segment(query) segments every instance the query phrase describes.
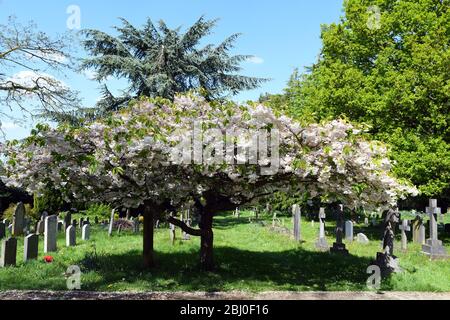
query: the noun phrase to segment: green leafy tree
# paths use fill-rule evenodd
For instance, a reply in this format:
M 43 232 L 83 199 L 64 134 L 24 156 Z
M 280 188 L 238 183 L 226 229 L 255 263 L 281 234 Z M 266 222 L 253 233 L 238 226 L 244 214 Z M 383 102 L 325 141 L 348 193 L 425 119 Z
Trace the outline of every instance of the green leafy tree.
M 308 121 L 313 121 L 341 117 L 368 124 L 373 137 L 392 144 L 392 157 L 398 162 L 395 169 L 398 175 L 412 180 L 426 196 L 446 196 L 450 188 L 450 0 L 349 0 L 344 3 L 345 16 L 339 22 L 321 27 L 323 46 L 318 62 L 304 74 L 294 73 L 285 94 L 285 100 L 278 105 L 288 109 L 290 113 Z
M 214 99 L 222 97 L 227 93 L 236 94 L 242 90 L 257 88 L 265 79 L 244 76 L 237 74 L 241 69 L 239 63 L 251 57 L 246 55 L 230 55 L 229 51 L 239 35 L 233 34 L 217 46 L 210 44 L 199 48 L 200 41 L 210 33 L 218 20 L 206 20 L 202 17 L 184 33 L 180 33 L 180 28 L 169 29 L 164 22 L 160 20 L 157 28 L 149 18 L 143 28 L 139 29 L 130 24 L 127 20 L 121 19 L 123 25 L 115 28 L 119 35 L 115 37 L 99 30 L 83 30 L 85 37 L 84 46 L 91 56 L 83 61 L 81 70 L 95 70 L 96 74 L 95 79 L 101 81 L 111 76 L 128 80 L 129 86 L 121 97 L 115 97 L 105 85 L 103 89 L 103 97 L 96 107 L 102 112 L 107 112 L 119 109 L 132 99 L 140 96 L 159 97 L 172 99 L 176 93 L 185 92 L 197 89 L 202 89 L 208 99 Z

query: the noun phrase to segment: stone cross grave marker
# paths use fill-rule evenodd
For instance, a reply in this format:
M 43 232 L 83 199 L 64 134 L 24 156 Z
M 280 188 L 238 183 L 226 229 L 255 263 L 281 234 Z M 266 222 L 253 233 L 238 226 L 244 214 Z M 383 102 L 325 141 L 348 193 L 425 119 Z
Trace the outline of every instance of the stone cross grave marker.
M 353 222 L 349 220 L 348 219 L 345 223 L 345 239 L 350 242 L 354 241 L 353 240 Z
M 23 203 L 21 202 L 20 201 L 16 207 L 13 219 L 13 223 L 12 234 L 14 236 L 18 236 L 23 235 L 24 224 L 25 212 L 25 207 Z
M 66 246 L 68 247 L 75 246 L 76 244 L 76 229 L 72 224 L 66 231 Z
M 2 241 L 1 247 L 0 266 L 1 267 L 11 266 L 15 266 L 16 265 L 17 243 L 17 239 L 15 238 L 10 238 Z
M 319 213 L 319 219 L 320 223 L 319 228 L 319 238 L 317 242 L 315 243 L 315 247 L 321 251 L 327 251 L 329 250 L 329 246 L 326 239 L 325 234 L 325 219 L 326 217 L 325 210 L 326 209 L 321 207 Z
M 401 249 L 403 250 L 407 250 L 407 236 L 406 232 L 411 230 L 409 223 L 410 223 L 409 220 L 403 219 L 401 225 L 399 225 L 399 229 L 401 230 Z
M 5 236 L 6 238 L 6 227 L 4 223 L 2 222 L 0 222 L 0 240 L 4 238 Z
M 84 225 L 82 229 L 82 240 L 85 241 L 89 240 L 90 238 L 90 224 L 88 223 Z
M 292 207 L 292 212 L 294 220 L 294 228 L 293 233 L 295 241 L 297 241 L 298 242 L 302 240 L 301 235 L 301 209 L 299 205 L 298 204 L 294 204 Z
M 115 213 L 115 209 L 114 208 L 111 212 L 110 221 L 109 223 L 108 234 L 110 236 L 112 235 L 114 220 Z
M 44 235 L 44 253 L 53 252 L 57 251 L 57 216 L 53 215 L 45 218 Z
M 344 233 L 343 231 L 344 227 L 344 215 L 343 206 L 344 205 L 340 204 L 337 209 L 336 215 L 337 219 L 336 224 L 336 242 L 333 243 L 333 247 L 331 249 L 330 247 L 330 252 L 335 253 L 347 254 L 349 253 L 345 246 L 346 245 L 342 242 Z
M 437 222 L 434 214 L 440 214 L 441 212 L 440 208 L 437 205 L 437 199 L 429 199 L 429 207 L 426 208 L 426 212 L 429 216 L 430 234 L 430 238 L 426 240 L 426 243 L 422 245 L 422 252 L 428 255 L 433 259 L 448 258 L 448 256 L 444 246 L 443 247 L 442 242 L 438 238 L 438 233 Z
M 24 238 L 24 262 L 31 260 L 37 259 L 38 255 L 39 240 L 39 236 L 36 234 L 30 234 Z

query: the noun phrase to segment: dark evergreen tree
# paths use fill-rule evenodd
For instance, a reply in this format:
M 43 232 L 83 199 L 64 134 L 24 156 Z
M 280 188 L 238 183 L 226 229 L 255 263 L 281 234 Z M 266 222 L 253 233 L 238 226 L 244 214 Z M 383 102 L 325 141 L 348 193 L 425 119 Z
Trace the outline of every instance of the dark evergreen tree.
M 217 20 L 207 20 L 202 17 L 184 33 L 180 33 L 180 28 L 169 29 L 165 23 L 161 20 L 157 28 L 149 18 L 141 30 L 136 28 L 122 17 L 122 27 L 115 27 L 119 34 L 115 37 L 99 30 L 84 30 L 84 46 L 91 56 L 83 61 L 81 70 L 96 70 L 95 80 L 102 81 L 111 76 L 128 80 L 129 86 L 120 97 L 115 97 L 105 85 L 103 89 L 103 98 L 99 101 L 97 106 L 100 113 L 105 113 L 119 109 L 130 100 L 139 96 L 160 97 L 172 99 L 176 93 L 202 89 L 207 99 L 216 99 L 221 98 L 230 93 L 235 95 L 242 90 L 254 89 L 267 79 L 239 75 L 240 63 L 251 56 L 245 55 L 230 55 L 229 51 L 232 47 L 239 34 L 234 34 L 218 45 L 209 44 L 203 47 L 199 46 L 201 39 L 208 35 L 216 24 Z

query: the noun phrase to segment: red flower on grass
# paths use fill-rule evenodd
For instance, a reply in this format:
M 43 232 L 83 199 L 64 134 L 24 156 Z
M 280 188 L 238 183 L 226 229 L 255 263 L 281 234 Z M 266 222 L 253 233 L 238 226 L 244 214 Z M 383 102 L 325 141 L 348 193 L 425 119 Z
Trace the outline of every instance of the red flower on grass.
M 53 262 L 53 257 L 51 256 L 44 256 L 44 260 L 46 263 L 50 263 Z

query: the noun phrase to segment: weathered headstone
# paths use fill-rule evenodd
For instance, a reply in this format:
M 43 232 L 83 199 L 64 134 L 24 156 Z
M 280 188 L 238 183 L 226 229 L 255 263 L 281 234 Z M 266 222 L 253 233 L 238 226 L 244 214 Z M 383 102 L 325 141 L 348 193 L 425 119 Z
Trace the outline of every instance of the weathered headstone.
M 367 228 L 369 225 L 369 221 L 368 217 L 365 217 L 364 220 L 364 224 Z
M 36 230 L 35 230 L 37 235 L 40 235 L 44 233 L 44 228 L 45 222 L 43 220 L 39 220 L 41 221 L 38 221 L 36 226 Z
M 67 212 L 64 218 L 64 230 L 66 230 L 72 223 L 72 214 L 69 212 Z
M 111 236 L 112 234 L 114 222 L 115 210 L 116 209 L 112 209 L 110 219 L 108 231 L 108 235 Z
M 66 231 L 66 246 L 68 247 L 75 246 L 76 244 L 76 229 L 72 224 Z
M 318 240 L 315 244 L 316 249 L 320 250 L 321 251 L 327 251 L 329 250 L 329 246 L 326 239 L 325 232 L 325 220 L 326 216 L 325 212 L 325 208 L 320 208 L 319 217 L 320 224 L 319 229 L 319 238 Z
M 299 205 L 298 204 L 294 204 L 292 207 L 292 212 L 294 219 L 294 228 L 293 233 L 295 241 L 298 241 L 296 242 L 302 241 L 301 232 L 301 209 Z
M 15 238 L 10 238 L 2 241 L 1 247 L 0 260 L 0 267 L 13 266 L 17 265 L 16 264 L 17 244 L 17 239 Z
M 24 262 L 26 262 L 29 260 L 37 259 L 38 255 L 38 251 L 39 237 L 37 234 L 30 234 L 24 238 Z
M 345 223 L 345 239 L 350 242 L 354 241 L 353 240 L 353 222 L 351 220 L 347 220 Z
M 366 235 L 362 233 L 358 233 L 356 238 L 358 243 L 365 244 L 369 244 L 369 240 L 367 236 Z
M 44 235 L 44 253 L 53 252 L 57 251 L 57 216 L 53 215 L 45 218 Z
M 411 229 L 409 225 L 409 220 L 404 219 L 399 227 L 399 228 L 401 231 L 401 249 L 403 250 L 407 250 L 407 238 L 406 231 L 410 231 Z
M 175 243 L 176 237 L 176 230 L 175 225 L 171 224 L 169 226 L 170 236 L 171 244 L 173 245 Z
M 0 222 L 0 240 L 4 238 L 5 236 L 6 238 L 6 227 L 4 223 L 2 222 Z
M 335 253 L 347 254 L 349 253 L 345 246 L 345 245 L 342 240 L 343 240 L 344 218 L 343 205 L 341 204 L 337 206 L 336 219 L 337 219 L 336 226 L 336 242 L 333 243 L 333 247 L 330 248 L 330 252 Z
M 418 243 L 423 245 L 424 244 L 426 243 L 426 229 L 424 224 L 421 224 L 419 228 Z
M 417 217 L 412 221 L 411 226 L 412 224 L 412 239 L 414 243 L 420 243 L 419 240 L 419 231 L 420 227 L 422 224 L 422 222 L 419 216 L 415 216 Z
M 64 228 L 63 223 L 62 221 L 58 221 L 57 226 L 58 233 L 59 232 L 63 232 L 62 231 Z
M 16 264 L 17 244 L 17 239 L 13 237 L 9 237 L 11 238 L 6 239 L 1 242 L 0 261 L 0 267 L 13 266 L 17 265 Z
M 430 256 L 431 259 L 439 259 L 443 258 L 445 259 L 449 257 L 442 243 L 438 238 L 438 234 L 437 223 L 436 219 L 435 214 L 440 214 L 441 212 L 440 208 L 437 207 L 437 199 L 429 199 L 429 207 L 426 208 L 426 212 L 429 216 L 430 238 L 426 240 L 426 243 L 422 245 L 422 252 Z
M 133 221 L 133 231 L 136 235 L 137 234 L 140 232 L 140 223 L 138 219 L 137 219 Z
M 12 235 L 14 236 L 18 236 L 23 235 L 24 224 L 25 212 L 25 207 L 23 203 L 19 202 L 15 210 L 13 221 Z
M 88 223 L 84 225 L 82 229 L 82 240 L 85 241 L 89 240 L 90 238 L 90 224 Z

